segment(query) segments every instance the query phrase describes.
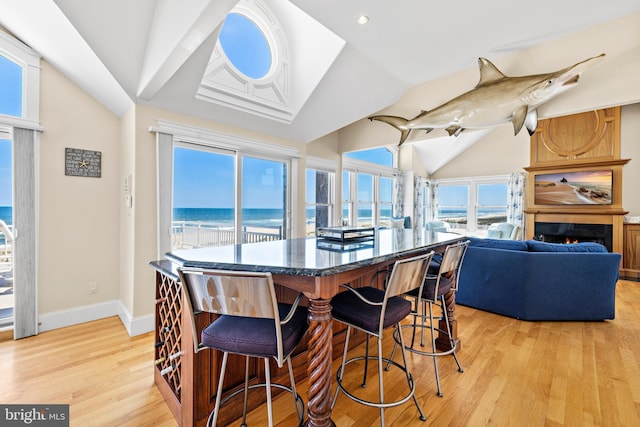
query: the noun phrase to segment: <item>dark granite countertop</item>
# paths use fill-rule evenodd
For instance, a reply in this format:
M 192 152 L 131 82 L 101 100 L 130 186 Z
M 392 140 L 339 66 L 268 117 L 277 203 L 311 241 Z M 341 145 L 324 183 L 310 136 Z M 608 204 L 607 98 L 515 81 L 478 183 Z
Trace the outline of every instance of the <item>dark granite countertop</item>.
M 342 251 L 340 245 L 314 238 L 302 238 L 218 247 L 176 250 L 166 254 L 166 259 L 151 263 L 154 268 L 175 274 L 175 266 L 199 268 L 254 271 L 268 271 L 275 274 L 314 276 L 325 276 L 380 263 L 400 257 L 421 253 L 433 247 L 441 246 L 458 241 L 465 237 L 454 233 L 429 232 L 417 233 L 408 229 L 387 229 L 376 231 L 374 240 L 357 242 Z M 173 265 L 167 264 L 166 260 L 171 261 Z

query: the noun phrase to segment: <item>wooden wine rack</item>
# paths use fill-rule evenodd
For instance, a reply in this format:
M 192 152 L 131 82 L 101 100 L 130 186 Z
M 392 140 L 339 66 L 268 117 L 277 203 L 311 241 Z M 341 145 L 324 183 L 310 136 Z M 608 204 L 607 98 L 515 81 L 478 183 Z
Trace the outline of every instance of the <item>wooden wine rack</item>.
M 181 327 L 182 305 L 182 286 L 178 279 L 167 275 L 159 275 L 156 291 L 156 317 L 155 340 L 156 344 L 155 355 L 155 361 L 162 359 L 155 367 L 160 372 L 173 368 L 162 376 L 178 401 L 181 401 L 181 373 L 182 359 L 180 355 L 182 350 L 181 342 L 182 334 Z

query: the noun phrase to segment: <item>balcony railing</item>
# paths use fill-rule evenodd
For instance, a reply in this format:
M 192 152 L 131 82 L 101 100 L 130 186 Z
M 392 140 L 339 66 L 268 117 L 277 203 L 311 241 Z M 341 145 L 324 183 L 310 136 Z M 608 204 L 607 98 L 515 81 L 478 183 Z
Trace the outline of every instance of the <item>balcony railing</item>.
M 172 249 L 193 248 L 230 245 L 235 243 L 235 229 L 232 227 L 225 227 L 205 222 L 174 221 L 172 224 Z M 252 243 L 266 241 L 273 241 L 283 239 L 282 226 L 242 226 L 242 242 L 247 243 Z

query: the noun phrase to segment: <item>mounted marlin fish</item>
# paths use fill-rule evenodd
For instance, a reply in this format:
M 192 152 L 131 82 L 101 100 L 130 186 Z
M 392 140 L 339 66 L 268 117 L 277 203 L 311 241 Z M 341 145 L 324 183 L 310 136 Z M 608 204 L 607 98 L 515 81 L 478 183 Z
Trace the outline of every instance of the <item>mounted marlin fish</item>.
M 480 79 L 475 88 L 430 111 L 423 111 L 412 119 L 408 120 L 399 116 L 379 115 L 370 117 L 368 119 L 386 122 L 402 132 L 399 146 L 406 140 L 413 129 L 420 129 L 429 132 L 435 129 L 444 129 L 451 135 L 458 136 L 464 129 L 484 128 L 511 121 L 516 136 L 524 125 L 531 136 L 537 127 L 537 107 L 563 92 L 573 87 L 578 83 L 581 73 L 604 58 L 604 53 L 553 73 L 514 77 L 505 76 L 495 65 L 485 58 L 479 58 Z

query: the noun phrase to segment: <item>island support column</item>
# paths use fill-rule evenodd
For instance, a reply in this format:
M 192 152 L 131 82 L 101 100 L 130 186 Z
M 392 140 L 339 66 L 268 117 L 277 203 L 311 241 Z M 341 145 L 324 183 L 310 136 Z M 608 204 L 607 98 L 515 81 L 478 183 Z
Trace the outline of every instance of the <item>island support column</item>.
M 308 362 L 307 372 L 309 384 L 308 399 L 308 418 L 305 424 L 306 427 L 323 427 L 336 426 L 331 417 L 331 405 L 332 401 L 331 384 L 332 343 L 333 339 L 331 309 L 330 300 L 324 299 L 310 299 L 309 314 L 309 342 L 307 358 Z

